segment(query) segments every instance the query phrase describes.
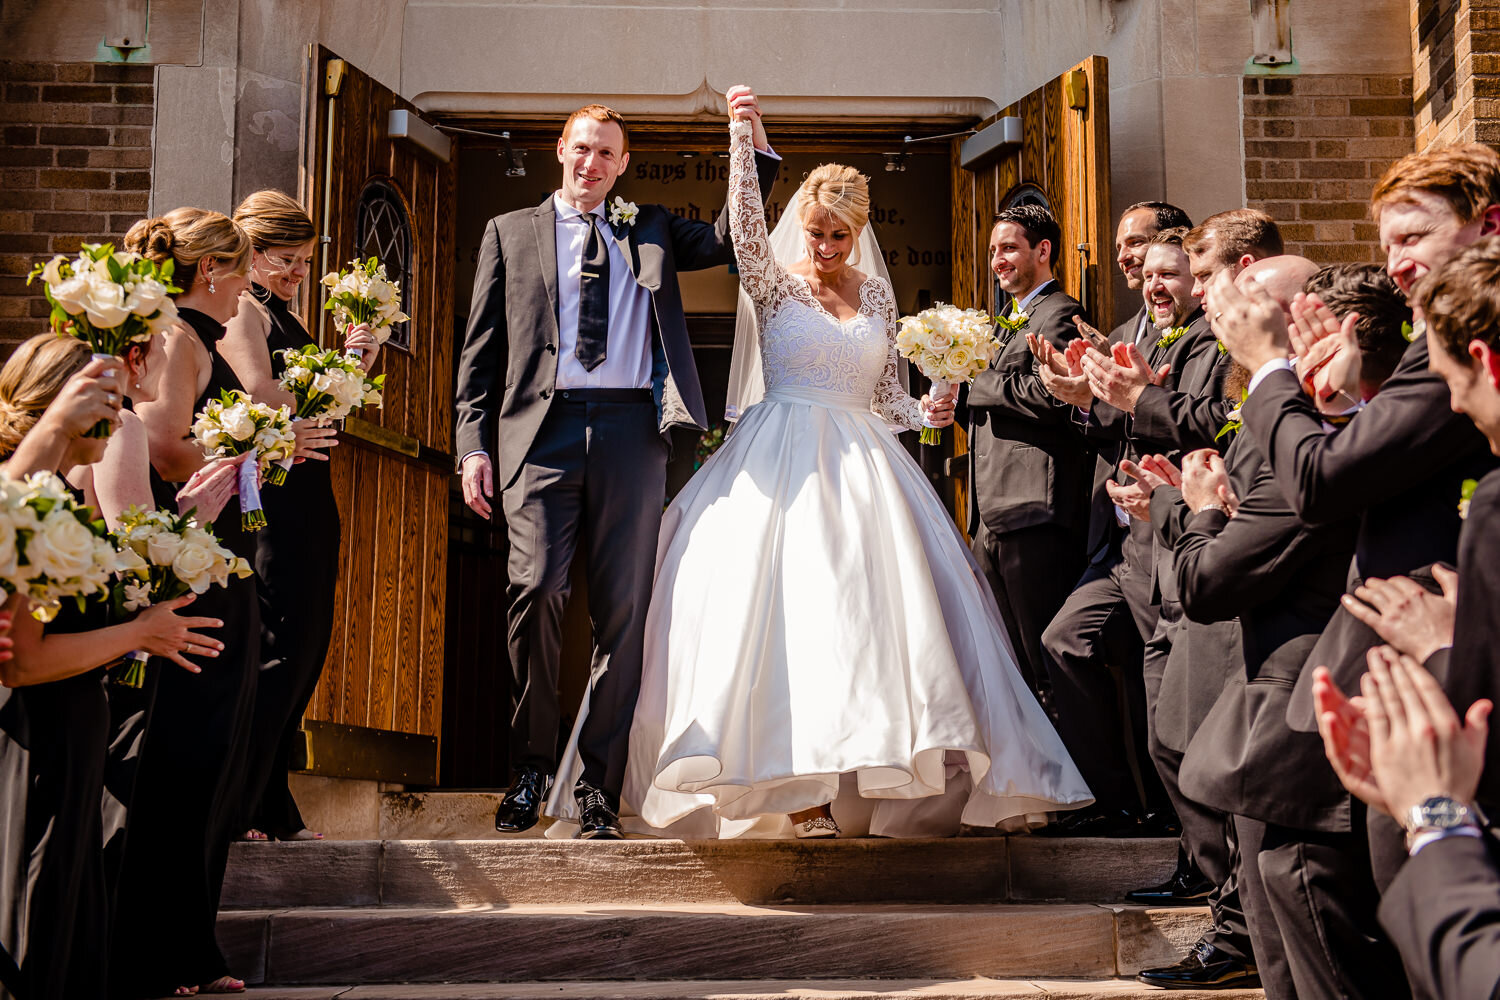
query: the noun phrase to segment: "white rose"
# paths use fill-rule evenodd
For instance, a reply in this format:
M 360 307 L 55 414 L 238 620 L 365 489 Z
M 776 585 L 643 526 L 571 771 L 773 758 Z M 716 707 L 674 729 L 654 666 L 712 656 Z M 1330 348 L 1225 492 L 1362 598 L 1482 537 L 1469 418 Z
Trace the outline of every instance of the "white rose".
M 146 540 L 146 555 L 153 564 L 160 566 L 170 566 L 181 547 L 180 539 L 175 534 L 167 533 L 155 533 Z
M 90 323 L 97 329 L 108 329 L 116 327 L 123 323 L 130 314 L 130 310 L 124 305 L 124 291 L 121 286 L 106 279 L 90 277 L 88 290 L 82 302 L 83 309 Z
M 184 544 L 172 562 L 172 569 L 178 580 L 190 587 L 194 592 L 200 594 L 206 591 L 210 583 L 209 574 L 216 560 L 214 554 L 202 545 Z
M 143 317 L 148 317 L 155 313 L 167 299 L 166 285 L 151 278 L 144 278 L 138 281 L 125 300 L 125 307 L 133 314 Z
M 237 403 L 232 406 L 225 408 L 220 415 L 218 422 L 223 432 L 236 441 L 248 441 L 256 432 L 255 422 L 251 416 L 248 406 L 244 403 Z
M 290 384 L 295 384 L 303 382 L 310 378 L 312 374 L 308 368 L 299 365 L 287 368 L 284 372 L 283 377 L 283 382 Z
M 55 301 L 69 314 L 76 315 L 82 312 L 84 308 L 84 302 L 88 295 L 89 289 L 89 283 L 86 277 L 79 275 L 75 275 L 50 288 Z
M 41 522 L 26 547 L 28 577 L 44 575 L 55 583 L 82 576 L 93 567 L 95 537 L 89 528 L 80 522 L 72 512 L 64 507 L 58 507 L 51 511 Z
M 926 339 L 926 348 L 933 353 L 944 353 L 953 345 L 954 339 L 947 326 L 939 326 L 929 332 Z
M 944 361 L 941 356 L 931 352 L 924 352 L 915 360 L 920 372 L 929 378 L 943 378 Z

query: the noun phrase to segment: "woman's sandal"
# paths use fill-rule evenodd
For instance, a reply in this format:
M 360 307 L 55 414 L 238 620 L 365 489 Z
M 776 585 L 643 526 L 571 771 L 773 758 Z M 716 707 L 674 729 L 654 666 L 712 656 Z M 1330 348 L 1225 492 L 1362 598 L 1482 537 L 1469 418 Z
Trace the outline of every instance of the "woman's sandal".
M 198 986 L 178 986 L 172 995 L 179 997 L 188 997 L 197 995 L 199 991 Z
M 254 828 L 248 830 L 238 839 L 243 842 L 265 842 L 270 839 L 264 832 Z
M 276 838 L 284 842 L 289 841 L 319 841 L 325 839 L 323 834 L 303 828 L 288 836 L 280 837 Z
M 218 978 L 211 983 L 202 985 L 197 992 L 203 994 L 234 994 L 246 992 L 246 987 L 244 981 L 226 975 Z

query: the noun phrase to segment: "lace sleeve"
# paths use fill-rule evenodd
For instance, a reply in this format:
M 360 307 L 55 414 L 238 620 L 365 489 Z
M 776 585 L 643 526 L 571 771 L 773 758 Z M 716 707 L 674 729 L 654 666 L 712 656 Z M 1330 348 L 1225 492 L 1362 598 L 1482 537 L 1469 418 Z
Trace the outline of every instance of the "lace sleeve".
M 872 297 L 879 308 L 879 314 L 883 319 L 889 346 L 886 366 L 875 387 L 872 403 L 873 410 L 888 422 L 913 430 L 920 429 L 922 425 L 920 405 L 902 386 L 897 373 L 898 357 L 895 341 L 900 322 L 894 294 L 889 284 L 879 278 L 871 279 Z
M 784 268 L 777 262 L 771 249 L 755 164 L 751 122 L 736 121 L 730 124 L 729 222 L 741 285 L 757 306 L 764 310 L 772 303 L 785 276 Z

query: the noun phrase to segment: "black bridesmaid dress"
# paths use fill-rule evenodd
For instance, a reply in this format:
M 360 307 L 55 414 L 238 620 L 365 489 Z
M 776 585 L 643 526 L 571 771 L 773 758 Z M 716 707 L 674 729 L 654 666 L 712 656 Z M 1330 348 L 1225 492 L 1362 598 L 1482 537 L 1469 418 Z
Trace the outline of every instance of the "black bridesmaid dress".
M 100 667 L 59 681 L 0 691 L 0 791 L 5 836 L 0 851 L 0 892 L 5 904 L 0 917 L 0 939 L 21 970 L 16 994 L 27 1000 L 94 1000 L 105 997 L 109 924 L 102 849 L 101 799 L 109 734 L 109 713 L 104 688 L 105 671 Z M 65 601 L 55 619 L 44 627 L 47 633 L 71 633 L 103 628 L 110 622 L 106 603 L 91 600 L 81 612 L 74 602 Z
M 250 810 L 244 828 L 254 827 L 277 839 L 288 839 L 306 826 L 287 784 L 289 760 L 303 713 L 315 691 L 331 639 L 341 542 L 340 518 L 332 484 L 330 463 L 312 460 L 293 466 L 283 486 L 266 488 L 263 495 L 268 525 L 258 533 L 255 565 L 261 593 L 261 665 L 250 751 L 251 780 L 245 801 Z M 253 293 L 268 306 L 271 322 L 268 340 L 274 377 L 280 378 L 286 365 L 277 352 L 315 343 L 284 301 L 257 287 Z
M 154 658 L 146 670 L 155 673 L 155 693 L 137 767 L 117 882 L 113 885 L 115 912 L 110 963 L 112 997 L 127 998 L 163 995 L 178 986 L 206 984 L 231 973 L 215 938 L 215 925 L 229 846 L 241 817 L 259 661 L 259 609 L 254 576 L 211 589 L 183 610 L 188 615 L 221 618 L 225 625 L 215 633 L 226 647 L 217 658 L 188 657 L 203 670 L 195 675 L 162 658 Z M 179 307 L 179 314 L 199 336 L 212 358 L 212 376 L 194 411 L 225 389 L 243 389 L 230 367 L 215 350 L 224 326 L 200 311 Z M 239 503 L 233 498 L 212 526 L 221 543 L 239 556 L 254 560 L 256 538 L 241 529 Z M 156 496 L 158 506 L 175 510 L 174 487 Z

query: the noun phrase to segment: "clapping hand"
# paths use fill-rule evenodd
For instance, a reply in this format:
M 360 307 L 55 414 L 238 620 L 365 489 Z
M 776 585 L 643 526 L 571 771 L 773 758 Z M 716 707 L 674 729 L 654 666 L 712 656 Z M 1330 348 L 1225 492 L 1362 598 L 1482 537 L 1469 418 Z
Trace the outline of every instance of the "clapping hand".
M 935 428 L 949 427 L 954 421 L 954 413 L 958 391 L 957 383 L 951 385 L 948 393 L 935 399 L 929 395 L 923 394 L 920 404 L 923 417 L 927 424 Z
M 1122 411 L 1133 413 L 1137 401 L 1147 385 L 1161 385 L 1172 368 L 1166 364 L 1158 371 L 1153 371 L 1136 345 L 1117 344 L 1109 355 L 1091 347 L 1082 358 L 1082 367 L 1093 395 Z
M 1059 351 L 1044 337 L 1027 332 L 1026 339 L 1028 346 L 1037 362 L 1037 370 L 1044 387 L 1048 393 L 1062 402 L 1086 410 L 1092 405 L 1093 395 L 1081 365 L 1081 351 L 1075 352 L 1070 344 L 1068 351 Z M 1075 340 L 1074 344 L 1088 345 L 1083 340 Z
M 1133 518 L 1143 521 L 1150 521 L 1150 499 L 1156 485 L 1135 463 L 1126 460 L 1121 462 L 1120 467 L 1123 474 L 1136 480 L 1131 484 L 1123 485 L 1113 479 L 1105 482 L 1106 491 L 1112 502 L 1124 510 Z
M 1269 361 L 1288 358 L 1290 354 L 1286 314 L 1271 294 L 1259 282 L 1249 281 L 1243 289 L 1236 283 L 1231 269 L 1225 269 L 1214 278 L 1209 289 L 1209 299 L 1213 308 L 1210 319 L 1213 332 L 1236 362 L 1253 374 Z
M 1184 501 L 1194 514 L 1211 505 L 1222 505 L 1227 516 L 1232 517 L 1237 513 L 1239 500 L 1230 483 L 1223 459 L 1215 449 L 1197 449 L 1184 456 L 1181 477 L 1181 487 Z
M 1289 342 L 1295 356 L 1298 377 L 1324 413 L 1341 413 L 1358 403 L 1361 356 L 1356 329 L 1360 314 L 1350 312 L 1341 322 L 1318 296 L 1298 293 L 1290 304 L 1292 323 L 1288 330 Z
M 1343 595 L 1341 602 L 1346 611 L 1372 629 L 1386 642 L 1402 653 L 1424 663 L 1435 651 L 1452 644 L 1457 596 L 1457 573 L 1440 565 L 1433 565 L 1432 574 L 1442 591 L 1441 595 L 1434 594 L 1407 577 L 1367 580 L 1350 595 Z
M 731 121 L 749 121 L 753 128 L 752 136 L 755 149 L 763 151 L 770 151 L 770 145 L 763 124 L 756 94 L 750 87 L 743 85 L 735 85 L 727 91 L 725 97 Z

